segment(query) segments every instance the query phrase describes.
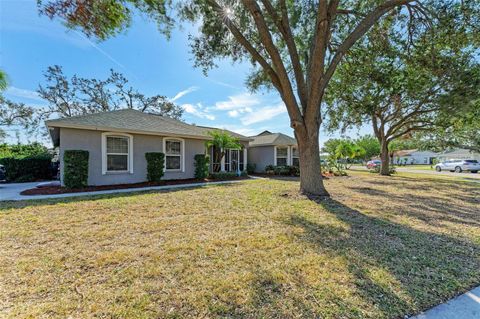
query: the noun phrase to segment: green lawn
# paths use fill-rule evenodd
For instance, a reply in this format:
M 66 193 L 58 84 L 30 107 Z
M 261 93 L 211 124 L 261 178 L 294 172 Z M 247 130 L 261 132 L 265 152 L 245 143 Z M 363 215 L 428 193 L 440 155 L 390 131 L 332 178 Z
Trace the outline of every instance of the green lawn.
M 350 177 L 328 179 L 327 184 L 333 199 L 318 202 L 297 194 L 298 182 L 291 180 L 262 180 L 165 192 L 137 193 L 68 199 L 0 204 L 0 318 L 181 318 L 185 317 L 204 318 L 226 317 L 245 318 L 401 318 L 440 303 L 480 283 L 480 189 L 477 184 L 399 176 L 388 178 L 366 173 L 355 173 Z
M 401 168 L 416 170 L 425 170 L 432 171 L 435 169 L 430 165 L 401 165 L 403 166 L 396 165 L 396 167 Z

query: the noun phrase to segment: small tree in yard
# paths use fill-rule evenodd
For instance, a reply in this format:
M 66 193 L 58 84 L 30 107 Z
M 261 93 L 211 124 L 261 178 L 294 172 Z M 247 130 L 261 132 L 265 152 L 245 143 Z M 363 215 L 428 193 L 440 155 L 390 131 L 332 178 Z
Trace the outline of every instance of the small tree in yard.
M 241 149 L 242 145 L 240 144 L 238 139 L 234 137 L 226 131 L 214 130 L 207 133 L 213 138 L 205 143 L 207 148 L 213 147 L 214 151 L 213 156 L 213 171 L 218 173 L 221 169 L 220 163 L 224 157 L 226 149 Z
M 298 143 L 300 159 L 300 190 L 306 193 L 323 196 L 328 196 L 321 177 L 319 150 L 319 129 L 323 119 L 321 106 L 330 81 L 340 63 L 354 45 L 384 16 L 401 16 L 409 22 L 409 28 L 398 23 L 394 36 L 402 36 L 414 39 L 417 33 L 411 31 L 424 24 L 427 15 L 433 24 L 442 16 L 454 12 L 455 26 L 459 27 L 464 21 L 461 17 L 466 16 L 470 27 L 477 23 L 470 18 L 480 10 L 480 4 L 476 1 L 412 0 L 331 0 L 309 1 L 275 0 L 238 0 L 154 1 L 139 0 L 81 1 L 59 0 L 39 1 L 38 3 L 41 12 L 52 18 L 57 16 L 66 21 L 66 25 L 72 28 L 80 27 L 87 35 L 105 39 L 118 33 L 130 25 L 134 6 L 157 22 L 161 32 L 168 34 L 176 23 L 171 14 L 175 8 L 180 18 L 196 24 L 198 32 L 190 37 L 192 50 L 195 57 L 195 66 L 202 67 L 205 72 L 216 66 L 217 58 L 230 58 L 235 62 L 246 61 L 252 63 L 252 71 L 247 80 L 249 87 L 254 90 L 263 86 L 276 89 L 285 104 Z M 432 12 L 438 16 L 432 18 Z

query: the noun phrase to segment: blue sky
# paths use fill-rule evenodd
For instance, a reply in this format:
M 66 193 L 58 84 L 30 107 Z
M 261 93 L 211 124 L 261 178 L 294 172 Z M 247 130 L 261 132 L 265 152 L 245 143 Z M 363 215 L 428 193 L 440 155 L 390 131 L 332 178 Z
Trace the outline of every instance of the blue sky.
M 193 68 L 193 63 L 187 38 L 189 26 L 185 26 L 184 30 L 175 30 L 170 40 L 166 40 L 157 30 L 155 24 L 142 17 L 136 17 L 131 27 L 123 34 L 100 43 L 87 38 L 79 32 L 66 29 L 59 21 L 52 21 L 38 14 L 35 0 L 0 0 L 0 67 L 8 73 L 11 87 L 4 93 L 7 98 L 37 106 L 46 104 L 34 93 L 39 84 L 43 83 L 43 72 L 51 65 L 57 64 L 63 67 L 65 75 L 77 74 L 84 77 L 106 78 L 111 68 L 123 73 L 129 80 L 131 85 L 147 95 L 161 94 L 169 97 L 185 109 L 184 118 L 186 122 L 229 129 L 242 134 L 253 135 L 267 129 L 293 136 L 286 110 L 277 93 L 273 91 L 250 94 L 244 83 L 249 68 L 247 64 L 232 64 L 228 61 L 218 61 L 220 67 L 210 72 L 207 77 L 198 69 Z M 6 142 L 16 142 L 16 128 L 7 128 L 8 137 Z M 38 136 L 27 136 L 19 130 L 22 142 L 40 140 Z M 329 138 L 322 132 L 321 142 Z M 368 128 L 363 128 L 361 133 L 369 133 Z M 357 135 L 357 131 L 349 133 L 353 138 Z

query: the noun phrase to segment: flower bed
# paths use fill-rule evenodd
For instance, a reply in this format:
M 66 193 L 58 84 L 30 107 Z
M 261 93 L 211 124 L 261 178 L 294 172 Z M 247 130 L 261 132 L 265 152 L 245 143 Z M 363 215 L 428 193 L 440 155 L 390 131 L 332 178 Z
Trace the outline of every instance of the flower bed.
M 201 183 L 218 182 L 218 179 L 205 178 L 207 179 L 192 179 L 170 180 L 166 180 L 159 182 L 147 182 L 127 184 L 93 186 L 83 187 L 85 188 L 68 189 L 64 187 L 58 186 L 54 186 L 40 187 L 25 190 L 20 193 L 22 195 L 44 195 L 63 194 L 67 193 L 90 192 L 119 189 L 140 188 L 156 186 L 160 186 L 177 185 L 188 184 Z M 242 176 L 238 177 L 229 178 L 228 180 L 240 180 L 249 179 L 249 176 Z

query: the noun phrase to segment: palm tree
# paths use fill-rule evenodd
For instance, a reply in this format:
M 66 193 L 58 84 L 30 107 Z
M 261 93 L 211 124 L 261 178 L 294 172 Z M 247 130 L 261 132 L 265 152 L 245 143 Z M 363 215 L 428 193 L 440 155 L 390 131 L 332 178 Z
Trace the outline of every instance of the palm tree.
M 0 70 L 0 92 L 5 90 L 6 89 L 8 85 L 8 81 L 6 73 L 2 70 Z
M 205 144 L 207 149 L 213 147 L 214 149 L 212 165 L 213 171 L 216 172 L 220 171 L 221 167 L 219 164 L 222 160 L 225 155 L 226 149 L 240 149 L 242 146 L 237 138 L 233 137 L 232 135 L 225 131 L 218 130 L 214 130 L 207 133 L 212 137 L 212 140 L 207 141 Z

